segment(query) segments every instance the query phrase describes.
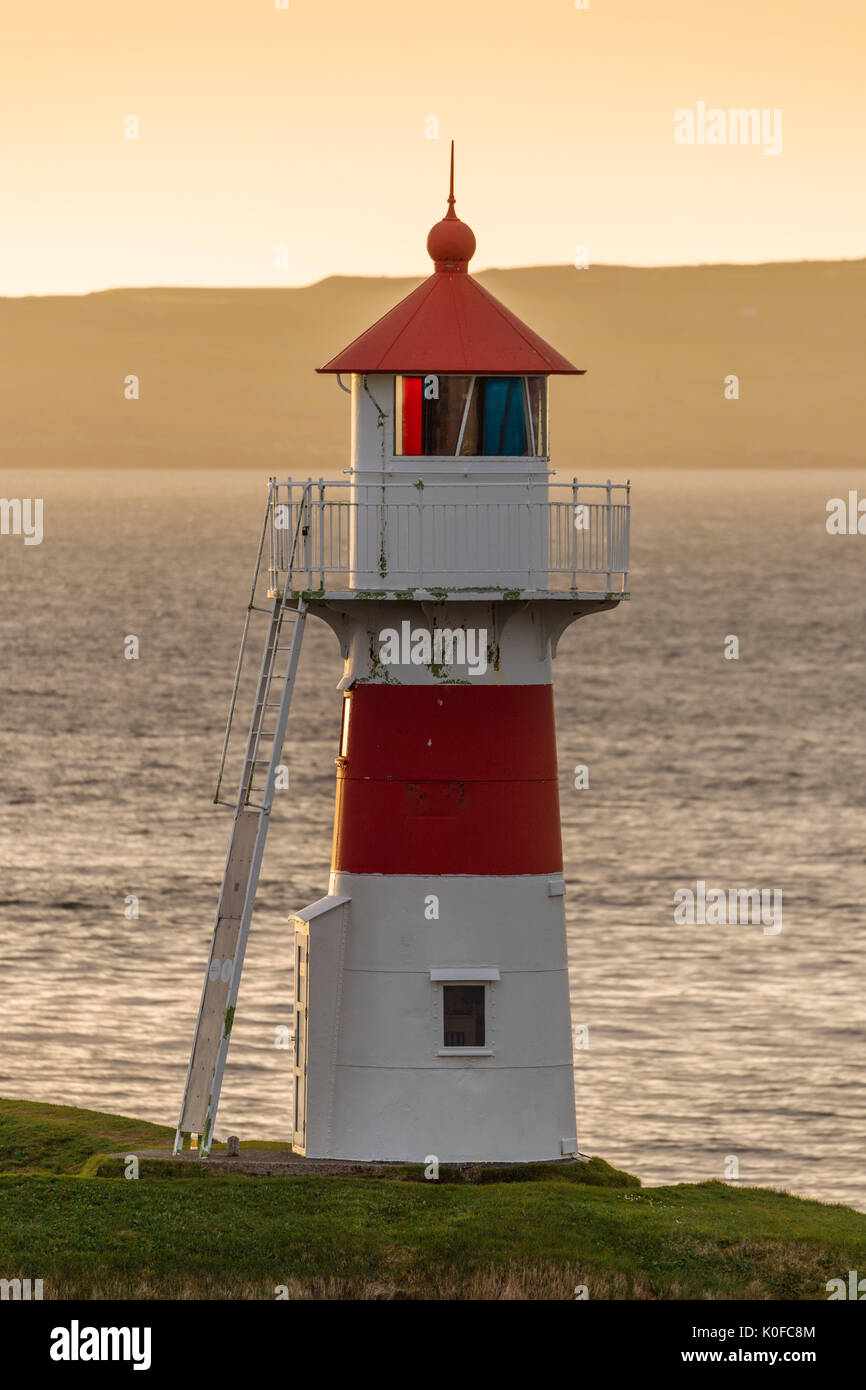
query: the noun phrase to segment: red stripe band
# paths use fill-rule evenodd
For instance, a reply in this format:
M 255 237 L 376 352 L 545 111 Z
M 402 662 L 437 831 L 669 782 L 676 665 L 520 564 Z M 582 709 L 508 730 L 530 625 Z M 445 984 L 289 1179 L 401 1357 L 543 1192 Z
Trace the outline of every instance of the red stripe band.
M 411 686 L 361 685 L 352 690 L 345 756 L 338 760 L 333 869 L 349 872 L 399 874 L 531 874 L 561 871 L 562 861 L 552 688 L 548 686 Z

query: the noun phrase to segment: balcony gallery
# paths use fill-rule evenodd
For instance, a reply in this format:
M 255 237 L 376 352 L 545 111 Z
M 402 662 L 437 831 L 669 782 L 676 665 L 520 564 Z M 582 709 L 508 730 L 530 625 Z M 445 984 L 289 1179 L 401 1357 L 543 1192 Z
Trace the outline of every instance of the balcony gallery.
M 550 482 L 546 473 L 538 478 L 449 480 L 397 479 L 318 479 L 271 481 L 263 535 L 268 537 L 270 589 L 349 597 L 471 594 L 517 598 L 533 596 L 607 600 L 627 598 L 629 535 L 629 483 Z

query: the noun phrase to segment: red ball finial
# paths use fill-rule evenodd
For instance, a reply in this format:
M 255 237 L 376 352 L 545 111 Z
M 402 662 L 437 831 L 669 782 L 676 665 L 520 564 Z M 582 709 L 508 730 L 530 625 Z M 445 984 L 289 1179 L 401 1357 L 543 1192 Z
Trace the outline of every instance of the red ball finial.
M 451 141 L 450 188 L 448 200 L 448 209 L 444 218 L 433 226 L 427 238 L 427 250 L 434 262 L 436 271 L 466 272 L 468 263 L 476 249 L 476 240 L 471 228 L 457 217 L 454 208 L 454 142 Z

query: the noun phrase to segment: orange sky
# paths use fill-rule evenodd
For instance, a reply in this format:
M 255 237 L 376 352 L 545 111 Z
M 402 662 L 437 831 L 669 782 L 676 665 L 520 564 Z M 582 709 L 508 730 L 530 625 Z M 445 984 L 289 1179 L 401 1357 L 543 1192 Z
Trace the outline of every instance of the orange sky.
M 302 285 L 332 274 L 427 274 L 426 230 L 444 209 L 449 138 L 456 137 L 458 210 L 479 238 L 473 268 L 571 262 L 576 245 L 587 245 L 590 263 L 665 264 L 863 256 L 866 213 L 863 0 L 592 0 L 583 12 L 570 0 L 357 0 L 289 0 L 285 11 L 269 0 L 152 0 L 136 5 L 109 0 L 50 1 L 7 10 L 0 58 L 0 294 L 78 293 L 119 285 Z M 701 101 L 712 107 L 782 108 L 782 152 L 766 156 L 760 146 L 676 145 L 673 113 Z M 140 118 L 140 139 L 123 138 L 127 115 Z M 439 118 L 439 140 L 424 138 L 428 116 Z M 273 264 L 279 245 L 288 246 L 287 268 Z

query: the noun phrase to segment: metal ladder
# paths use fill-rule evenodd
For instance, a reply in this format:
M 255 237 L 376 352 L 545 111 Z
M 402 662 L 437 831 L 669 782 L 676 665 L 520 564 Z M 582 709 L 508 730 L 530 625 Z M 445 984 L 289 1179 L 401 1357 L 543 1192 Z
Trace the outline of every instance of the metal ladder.
M 212 940 L 173 1151 L 176 1155 L 182 1148 L 184 1135 L 200 1136 L 200 1155 L 206 1157 L 210 1150 L 246 946 L 270 818 L 276 773 L 279 765 L 304 632 L 308 605 L 300 595 L 295 606 L 289 607 L 291 557 L 284 587 L 269 590 L 273 608 L 264 610 L 254 602 L 265 536 L 272 525 L 275 487 L 272 481 L 238 660 L 214 802 L 234 809 L 234 817 Z M 270 613 L 237 797 L 233 803 L 219 798 L 250 627 L 251 614 L 256 611 Z M 308 513 L 302 504 L 292 542 L 292 559 Z M 288 647 L 284 667 L 279 659 Z

